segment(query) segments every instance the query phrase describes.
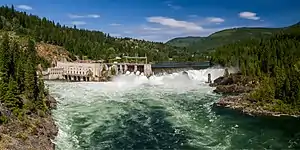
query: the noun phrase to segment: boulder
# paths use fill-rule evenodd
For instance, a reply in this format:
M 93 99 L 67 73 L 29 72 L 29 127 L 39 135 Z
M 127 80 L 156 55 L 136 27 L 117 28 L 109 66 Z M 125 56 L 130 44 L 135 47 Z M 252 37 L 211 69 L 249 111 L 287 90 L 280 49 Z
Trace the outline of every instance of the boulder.
M 235 84 L 231 84 L 233 85 L 221 85 L 217 86 L 215 90 L 213 91 L 220 94 L 234 94 L 247 93 L 253 90 L 253 88 L 248 86 L 239 85 Z
M 220 85 L 229 85 L 234 83 L 233 78 L 231 76 L 227 77 L 222 77 L 224 76 L 220 77 L 214 80 L 213 83 L 212 83 L 209 85 L 214 87 Z
M 55 100 L 56 99 L 51 96 L 49 94 L 47 97 L 46 103 L 47 107 L 51 109 L 55 109 L 57 105 L 57 101 Z

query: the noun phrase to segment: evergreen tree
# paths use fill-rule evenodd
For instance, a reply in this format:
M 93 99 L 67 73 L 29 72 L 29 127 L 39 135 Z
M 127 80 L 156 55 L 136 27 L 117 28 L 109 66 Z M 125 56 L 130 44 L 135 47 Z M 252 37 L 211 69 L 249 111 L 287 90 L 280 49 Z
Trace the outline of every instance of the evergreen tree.
M 4 101 L 6 107 L 12 111 L 15 115 L 18 115 L 20 112 L 20 102 L 17 96 L 19 92 L 18 91 L 18 87 L 16 81 L 14 81 L 13 77 L 10 77 L 10 78 L 7 91 L 5 92 L 5 96 L 3 97 Z
M 9 76 L 15 78 L 15 68 L 16 58 L 16 54 L 18 51 L 18 45 L 14 40 L 11 45 L 12 45 L 9 50 L 9 59 L 8 66 L 9 64 L 8 74 Z
M 45 93 L 46 95 L 45 90 L 44 81 L 43 81 L 41 76 L 38 80 L 38 92 L 39 90 L 38 97 L 36 103 L 36 105 L 39 110 L 46 111 L 47 109 L 47 107 L 45 103 Z
M 30 40 L 28 42 L 27 55 L 28 55 L 25 67 L 25 77 L 24 75 L 25 81 L 24 83 L 25 87 L 25 94 L 28 99 L 34 101 L 36 101 L 38 97 L 38 89 L 37 80 L 36 65 L 35 61 L 36 57 L 35 54 L 36 54 L 35 50 L 34 41 Z
M 9 36 L 6 32 L 3 36 L 3 40 L 1 44 L 0 51 L 0 77 L 2 82 L 8 83 L 9 79 L 10 60 L 10 55 Z
M 9 44 L 9 38 L 8 34 L 4 34 L 3 36 L 3 40 L 0 47 L 0 98 L 1 100 L 5 99 L 3 97 L 6 93 L 8 87 L 9 77 Z
M 24 73 L 25 73 L 24 69 L 26 62 L 25 57 L 23 51 L 20 50 L 19 45 L 17 42 L 14 42 L 14 45 L 12 46 L 14 50 L 15 54 L 15 62 L 14 60 L 15 68 L 15 78 L 18 85 L 19 91 L 24 91 Z

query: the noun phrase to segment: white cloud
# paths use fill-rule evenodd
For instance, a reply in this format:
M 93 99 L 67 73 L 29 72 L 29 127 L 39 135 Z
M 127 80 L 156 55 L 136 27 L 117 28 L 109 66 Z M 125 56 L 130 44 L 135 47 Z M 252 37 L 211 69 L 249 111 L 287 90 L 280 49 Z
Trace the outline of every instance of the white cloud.
M 150 17 L 146 18 L 147 21 L 152 23 L 156 23 L 166 26 L 174 28 L 183 28 L 187 30 L 197 31 L 202 30 L 204 29 L 200 26 L 192 22 L 182 21 L 176 20 L 172 18 L 163 17 L 159 16 L 154 16 L 156 17 Z
M 111 33 L 110 36 L 115 37 L 121 37 L 123 35 L 116 33 Z
M 69 18 L 73 19 L 82 18 L 98 18 L 101 16 L 96 14 L 83 15 L 69 14 L 69 16 L 68 14 Z
M 131 31 L 123 31 L 123 33 L 127 34 L 131 34 L 133 32 Z
M 171 4 L 167 4 L 169 7 L 176 10 L 181 9 L 181 6 L 179 6 Z
M 124 31 L 132 31 L 130 32 L 126 32 L 126 37 L 127 36 L 140 39 L 151 40 L 149 41 L 165 42 L 171 39 L 176 37 L 195 36 L 207 36 L 212 33 L 217 31 L 221 29 L 219 28 L 212 28 L 208 26 L 209 24 L 218 22 L 222 22 L 221 17 L 220 19 L 212 18 L 202 18 L 201 23 L 206 24 L 205 28 L 197 23 L 193 21 L 179 20 L 172 18 L 156 16 L 157 17 L 150 17 L 146 18 L 146 20 L 151 23 L 149 23 L 137 26 L 130 26 L 132 27 L 124 26 L 121 30 L 120 28 L 119 32 L 125 33 Z
M 18 5 L 17 8 L 25 10 L 32 10 L 33 8 L 31 6 L 27 5 Z
M 193 18 L 199 17 L 197 16 L 199 15 L 191 14 L 193 15 L 188 15 L 188 17 Z
M 92 18 L 99 18 L 100 16 L 101 15 L 94 14 L 91 14 L 87 15 L 87 17 Z
M 110 24 L 110 26 L 118 26 L 122 25 L 117 23 L 114 23 Z
M 145 27 L 141 29 L 144 29 L 142 30 L 154 31 L 158 31 L 162 30 L 162 28 L 158 28 L 150 27 Z
M 126 35 L 128 37 L 160 42 L 165 42 L 171 39 L 176 37 L 197 36 L 207 36 L 215 32 L 229 28 L 238 27 L 233 25 L 231 26 L 219 26 L 217 27 L 213 24 L 225 22 L 225 19 L 216 17 L 202 17 L 198 16 L 197 19 L 186 21 L 188 20 L 182 20 L 180 21 L 172 18 L 164 17 L 151 17 L 145 18 L 149 23 L 139 25 L 127 26 L 123 26 L 119 28 L 112 31 L 115 32 L 122 33 L 122 36 Z M 261 27 L 262 24 L 254 26 L 257 27 Z
M 210 17 L 206 18 L 207 21 L 213 23 L 219 24 L 225 21 L 224 19 L 216 17 Z
M 214 27 L 210 27 L 204 28 L 201 30 L 196 31 L 194 30 L 187 30 L 183 28 L 178 28 L 164 27 L 160 28 L 148 26 L 147 27 L 143 26 L 137 27 L 132 27 L 132 33 L 128 34 L 129 37 L 148 40 L 153 41 L 161 42 L 165 42 L 173 38 L 179 37 L 194 36 L 200 36 L 204 37 L 209 35 L 215 32 L 222 30 L 231 28 L 248 27 L 266 27 L 269 25 L 257 24 L 259 25 L 255 25 L 247 26 L 248 25 L 242 26 L 230 26 Z
M 70 14 L 68 15 L 69 17 L 70 18 L 74 19 L 79 18 L 83 18 L 84 16 L 79 15 Z
M 171 8 L 175 10 L 181 9 L 183 7 L 176 5 L 172 4 L 172 1 L 165 1 L 166 5 Z
M 75 25 L 85 25 L 87 23 L 83 21 L 73 21 L 72 24 Z
M 246 19 L 254 20 L 258 20 L 261 18 L 259 17 L 258 17 L 256 13 L 250 12 L 240 12 L 239 15 L 239 17 Z
M 149 41 L 165 42 L 171 39 L 176 37 L 189 36 L 206 36 L 213 32 L 217 31 L 219 29 L 213 29 L 193 30 L 188 30 L 184 28 L 175 28 L 167 26 L 164 26 L 160 25 L 161 27 L 152 26 L 148 25 L 150 26 L 146 26 L 132 27 L 131 30 L 132 32 L 127 36 L 140 39 L 151 40 Z

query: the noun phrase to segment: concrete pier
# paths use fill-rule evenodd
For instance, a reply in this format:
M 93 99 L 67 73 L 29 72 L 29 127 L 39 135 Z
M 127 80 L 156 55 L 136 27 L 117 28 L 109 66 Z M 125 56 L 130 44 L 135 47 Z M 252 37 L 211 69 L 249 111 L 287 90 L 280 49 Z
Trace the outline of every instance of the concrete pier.
M 212 83 L 211 76 L 210 72 L 208 75 L 208 83 Z

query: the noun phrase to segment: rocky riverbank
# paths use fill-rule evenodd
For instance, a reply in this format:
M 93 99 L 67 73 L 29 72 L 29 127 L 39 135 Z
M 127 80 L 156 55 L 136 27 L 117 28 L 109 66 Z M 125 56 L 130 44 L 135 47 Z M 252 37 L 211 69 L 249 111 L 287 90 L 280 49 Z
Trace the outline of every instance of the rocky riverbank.
M 209 86 L 216 87 L 215 91 L 214 92 L 219 94 L 223 94 L 224 96 L 217 101 L 219 102 L 214 103 L 214 107 L 225 108 L 229 109 L 236 110 L 245 114 L 253 116 L 299 116 L 299 114 L 291 114 L 283 113 L 279 111 L 272 111 L 268 108 L 272 108 L 274 104 L 263 104 L 251 98 L 250 94 L 253 91 L 257 88 L 259 88 L 259 82 L 257 79 L 245 76 L 239 73 L 236 73 L 228 75 L 228 74 L 218 78 L 214 80 L 214 82 Z
M 38 115 L 34 114 L 31 114 L 23 120 L 16 119 L 12 119 L 7 123 L 3 125 L 0 125 L 0 149 L 3 150 L 54 150 L 55 146 L 52 142 L 56 135 L 57 135 L 58 129 L 55 124 L 50 112 L 49 110 L 46 114 L 42 114 Z M 56 106 L 56 101 L 52 96 L 47 96 L 46 104 L 50 109 L 54 109 Z
M 255 89 L 258 85 L 258 81 L 253 78 L 244 76 L 242 74 L 238 73 L 232 73 L 234 74 L 226 75 L 225 75 L 214 80 L 214 82 L 209 85 L 217 88 L 213 91 L 216 93 L 223 94 L 235 94 L 248 93 Z

